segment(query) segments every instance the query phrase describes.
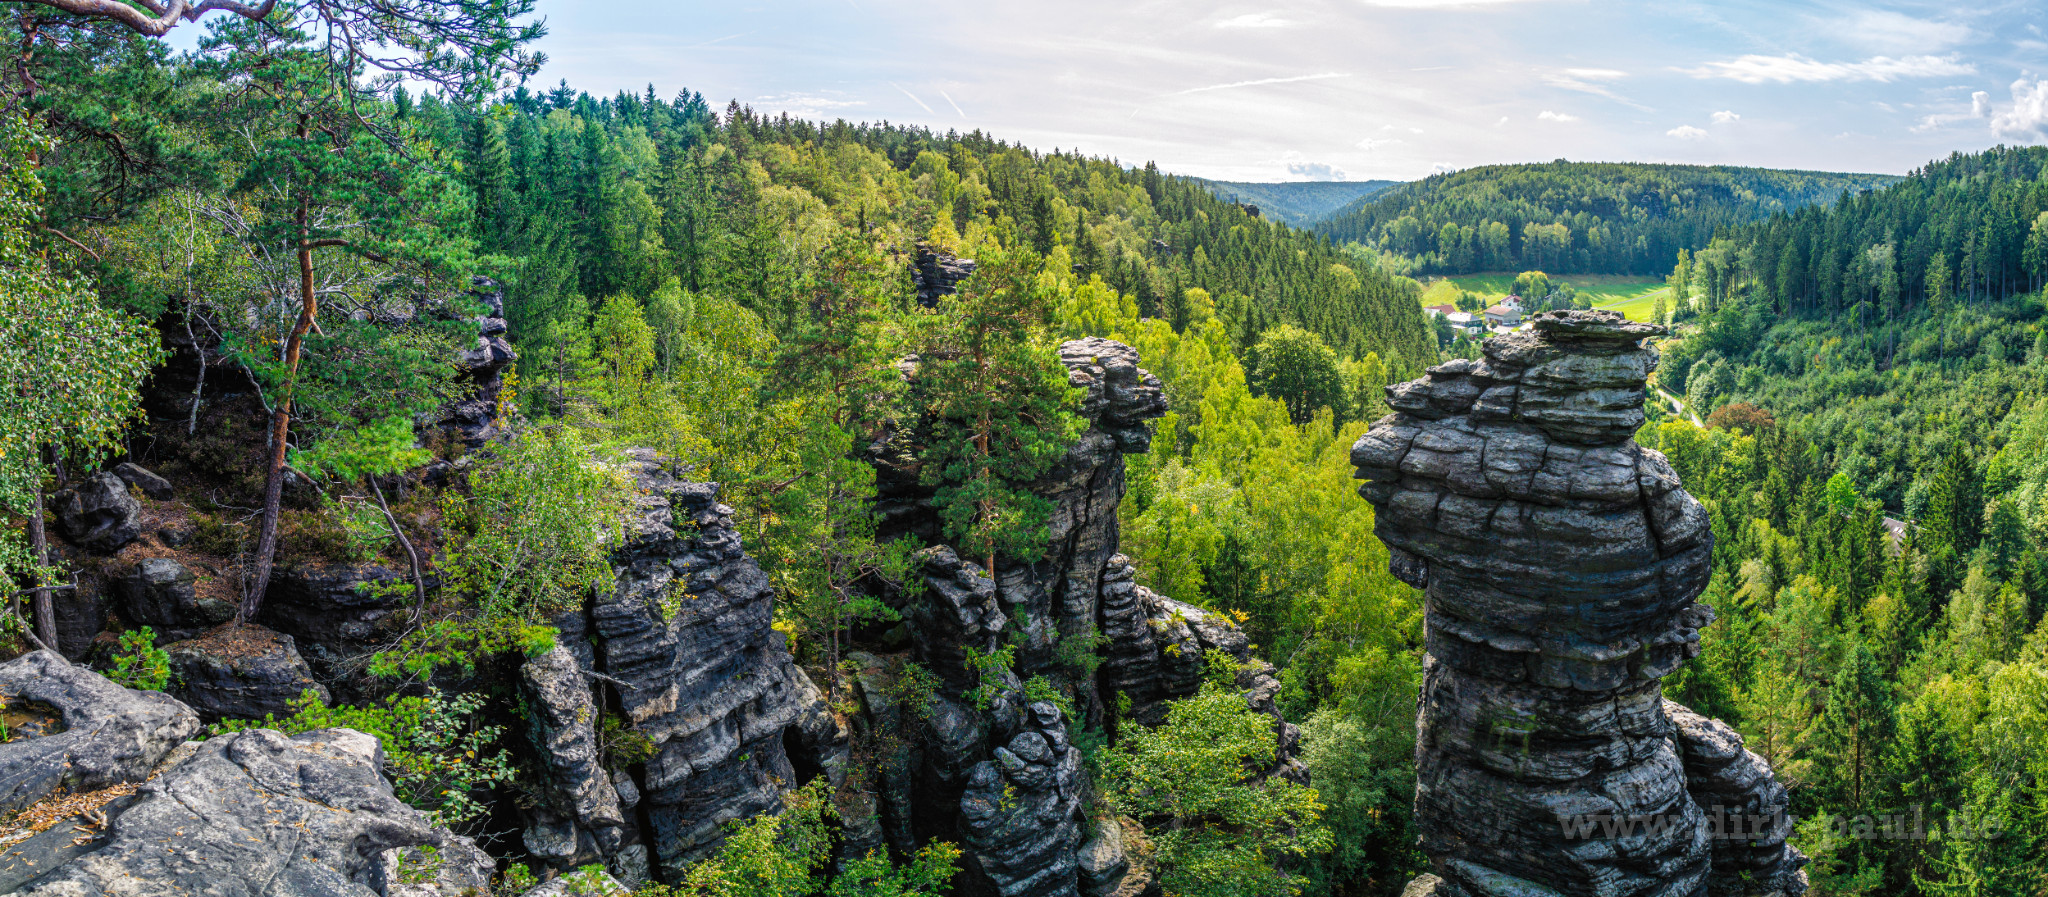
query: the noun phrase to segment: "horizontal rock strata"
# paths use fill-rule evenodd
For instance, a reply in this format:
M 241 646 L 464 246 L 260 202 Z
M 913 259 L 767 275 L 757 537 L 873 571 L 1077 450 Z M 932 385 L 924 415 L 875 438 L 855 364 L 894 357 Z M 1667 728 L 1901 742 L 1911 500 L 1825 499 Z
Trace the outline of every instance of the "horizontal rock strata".
M 1393 573 L 1426 592 L 1426 657 L 1418 745 L 1417 822 L 1446 894 L 1704 895 L 1717 859 L 1658 680 L 1698 653 L 1698 630 L 1714 618 L 1696 599 L 1708 582 L 1712 537 L 1706 516 L 1659 453 L 1638 446 L 1630 438 L 1643 422 L 1643 389 L 1657 357 L 1641 340 L 1664 331 L 1605 312 L 1548 312 L 1534 318 L 1534 329 L 1489 339 L 1482 361 L 1456 360 L 1431 369 L 1425 378 L 1387 388 L 1392 413 L 1359 439 L 1352 452 L 1363 495 L 1377 510 L 1376 532 L 1391 550 Z M 1663 820 L 1627 835 L 1560 836 L 1575 821 L 1615 818 Z M 1779 842 L 1757 869 L 1796 870 L 1802 859 Z M 1746 785 L 1758 800 L 1771 800 L 1768 769 Z M 1787 894 L 1804 890 L 1789 872 L 1780 881 Z

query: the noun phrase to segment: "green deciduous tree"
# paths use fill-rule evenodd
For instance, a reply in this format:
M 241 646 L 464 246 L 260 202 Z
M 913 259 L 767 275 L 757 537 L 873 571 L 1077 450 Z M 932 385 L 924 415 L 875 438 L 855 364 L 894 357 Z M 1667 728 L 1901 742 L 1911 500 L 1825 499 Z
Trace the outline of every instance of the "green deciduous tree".
M 1260 771 L 1272 764 L 1278 746 L 1272 717 L 1251 710 L 1243 694 L 1212 680 L 1196 695 L 1171 703 L 1166 722 L 1156 729 L 1129 728 L 1103 760 L 1118 808 L 1147 823 L 1158 849 L 1165 891 L 1188 897 L 1292 897 L 1300 879 L 1275 865 L 1284 859 L 1305 857 L 1329 849 L 1330 833 L 1319 821 L 1325 809 L 1315 790 Z
M 830 876 L 824 868 L 831 855 L 834 813 L 826 780 L 820 779 L 787 795 L 782 813 L 762 816 L 738 825 L 716 856 L 691 866 L 678 886 L 652 886 L 635 893 L 640 897 L 904 897 L 936 897 L 944 892 L 956 869 L 961 850 L 948 842 L 934 842 L 920 849 L 905 866 L 895 866 L 884 852 L 852 859 Z
M 0 512 L 27 519 L 28 546 L 20 545 L 13 527 L 0 528 L 0 569 L 9 576 L 25 575 L 37 586 L 48 585 L 42 490 L 48 472 L 45 462 L 59 457 L 89 466 L 118 446 L 118 437 L 139 409 L 139 387 L 150 369 L 163 357 L 152 329 L 143 322 L 99 306 L 88 285 L 55 271 L 34 238 L 43 188 L 30 159 L 42 139 L 17 115 L 0 114 Z M 37 589 L 32 600 L 36 631 L 44 644 L 55 645 L 55 618 L 48 591 Z
M 1285 325 L 1267 332 L 1245 355 L 1246 378 L 1255 395 L 1268 396 L 1284 402 L 1294 423 L 1306 423 L 1322 408 L 1341 410 L 1346 407 L 1344 384 L 1338 368 L 1336 355 L 1320 338 L 1298 327 Z

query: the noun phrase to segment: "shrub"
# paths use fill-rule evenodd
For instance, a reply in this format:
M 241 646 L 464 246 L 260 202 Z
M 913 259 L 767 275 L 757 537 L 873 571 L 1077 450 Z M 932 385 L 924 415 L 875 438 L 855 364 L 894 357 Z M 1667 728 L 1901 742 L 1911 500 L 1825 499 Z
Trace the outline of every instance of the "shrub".
M 1170 703 L 1167 722 L 1154 730 L 1131 727 L 1102 759 L 1116 807 L 1152 824 L 1166 892 L 1187 897 L 1290 897 L 1299 891 L 1300 878 L 1279 869 L 1278 859 L 1311 857 L 1330 849 L 1331 836 L 1319 821 L 1324 809 L 1316 790 L 1259 772 L 1276 760 L 1277 745 L 1272 718 L 1251 709 L 1242 694 L 1211 679 L 1193 696 Z
M 472 796 L 476 791 L 513 780 L 510 756 L 502 750 L 493 752 L 503 727 L 479 725 L 475 717 L 485 703 L 481 695 L 466 694 L 449 697 L 431 688 L 424 696 L 388 696 L 381 706 L 328 706 L 310 689 L 293 702 L 294 714 L 282 719 L 267 715 L 264 720 L 225 720 L 211 728 L 214 735 L 263 727 L 293 734 L 331 728 L 351 728 L 379 738 L 386 755 L 386 770 L 401 801 L 428 813 L 438 825 L 460 825 L 481 818 L 486 808 Z
M 408 674 L 423 678 L 445 664 L 473 670 L 475 658 L 514 649 L 530 657 L 553 648 L 553 632 L 545 622 L 584 599 L 592 588 L 611 582 L 610 551 L 620 540 L 628 491 L 620 475 L 593 462 L 589 449 L 573 431 L 559 427 L 529 433 L 500 450 L 471 480 L 469 495 L 452 492 L 443 500 L 442 515 L 451 537 L 441 569 L 446 594 L 456 599 L 447 616 L 410 633 L 396 649 L 379 654 L 370 665 L 374 675 Z
M 171 678 L 168 653 L 155 645 L 155 632 L 145 625 L 139 629 L 123 632 L 119 639 L 120 651 L 113 656 L 114 669 L 108 673 L 108 678 L 126 687 L 142 690 L 161 690 L 169 685 Z

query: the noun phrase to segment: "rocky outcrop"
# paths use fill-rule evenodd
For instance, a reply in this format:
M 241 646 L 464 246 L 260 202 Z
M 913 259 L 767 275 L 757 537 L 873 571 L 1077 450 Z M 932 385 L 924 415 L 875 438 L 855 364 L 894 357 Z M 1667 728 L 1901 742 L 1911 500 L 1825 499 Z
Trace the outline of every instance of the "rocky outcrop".
M 1135 582 L 1135 572 L 1126 556 L 1116 555 L 1103 574 L 1102 599 L 1103 634 L 1108 642 L 1097 678 L 1109 699 L 1129 699 L 1129 720 L 1150 727 L 1164 722 L 1169 701 L 1196 694 L 1210 673 L 1210 656 L 1219 652 L 1230 660 L 1235 687 L 1245 695 L 1252 709 L 1272 717 L 1277 748 L 1275 764 L 1268 772 L 1307 783 L 1306 766 L 1300 758 L 1300 730 L 1283 718 L 1276 701 L 1281 688 L 1274 666 L 1254 656 L 1248 635 L 1225 616 L 1161 596 Z
M 53 708 L 62 715 L 62 730 L 0 744 L 0 815 L 12 814 L 63 788 L 76 793 L 142 780 L 166 754 L 199 731 L 200 722 L 190 709 L 161 693 L 130 690 L 46 651 L 36 651 L 0 665 L 0 698 L 9 703 L 34 702 Z
M 728 822 L 780 810 L 783 794 L 819 775 L 843 776 L 846 742 L 822 695 L 795 664 L 784 636 L 773 629 L 773 591 L 761 567 L 745 553 L 728 508 L 717 501 L 717 485 L 681 480 L 650 452 L 633 452 L 625 468 L 637 498 L 626 541 L 615 557 L 616 583 L 581 610 L 557 619 L 563 656 L 551 656 L 525 670 L 527 695 L 546 702 L 530 735 L 575 757 L 526 835 L 530 845 L 574 846 L 574 857 L 593 845 L 616 877 L 635 881 L 650 863 L 669 879 L 722 844 Z M 602 728 L 599 713 L 615 714 L 617 730 L 649 752 L 627 764 L 629 775 L 611 783 L 616 796 L 606 800 L 596 759 L 583 761 L 584 731 L 571 722 L 579 713 Z M 617 822 L 628 804 L 645 824 L 618 829 Z
M 310 689 L 325 703 L 331 698 L 329 691 L 314 680 L 311 669 L 299 655 L 293 637 L 252 625 L 219 627 L 198 638 L 166 645 L 174 685 L 170 691 L 208 722 L 230 719 L 262 720 L 267 716 L 285 718 L 295 713 L 292 704 Z
M 974 259 L 961 259 L 942 249 L 921 242 L 916 245 L 915 262 L 911 271 L 918 301 L 927 308 L 934 307 L 939 298 L 957 292 L 959 284 L 969 278 L 978 266 Z
M 527 731 L 546 770 L 536 790 L 541 801 L 531 812 L 524 839 L 527 850 L 558 868 L 569 869 L 602 862 L 609 858 L 631 880 L 645 880 L 648 875 L 646 852 L 623 812 L 620 792 L 606 768 L 597 738 L 600 710 L 594 703 L 592 684 L 570 651 L 559 644 L 547 654 L 526 663 L 521 670 L 522 693 L 534 709 Z
M 179 562 L 169 558 L 150 558 L 140 561 L 134 570 L 118 582 L 122 613 L 132 625 L 150 627 L 163 640 L 178 640 L 191 638 L 207 629 L 233 619 L 237 609 L 231 601 L 213 597 L 202 597 L 196 592 L 196 576 Z
M 499 404 L 503 388 L 503 374 L 519 357 L 508 341 L 503 288 L 492 280 L 480 276 L 475 278 L 469 297 L 485 306 L 484 314 L 476 320 L 478 334 L 475 344 L 461 354 L 456 363 L 459 375 L 468 385 L 467 395 L 445 407 L 439 427 L 468 448 L 476 448 L 503 435 Z
M 146 784 L 106 825 L 97 844 L 17 892 L 48 897 L 153 897 L 164 894 L 339 895 L 368 897 L 390 893 L 384 878 L 388 851 L 443 844 L 447 836 L 433 828 L 426 816 L 398 801 L 380 771 L 383 759 L 375 738 L 349 729 L 322 730 L 291 738 L 260 728 L 209 739 L 191 758 Z
M 966 855 L 1002 897 L 1077 894 L 1083 834 L 1081 752 L 1070 744 L 1066 717 L 1052 703 L 1036 702 L 1019 706 L 1021 694 L 1006 694 L 995 708 L 991 758 L 973 765 L 960 804 Z
M 1531 330 L 1487 340 L 1484 361 L 1457 360 L 1431 369 L 1426 378 L 1387 388 L 1393 412 L 1358 441 L 1351 454 L 1397 576 L 1424 591 L 1427 653 L 1419 719 L 1416 813 L 1424 847 L 1450 896 L 1558 893 L 1623 896 L 1706 894 L 1713 868 L 1706 817 L 1695 795 L 1658 680 L 1698 652 L 1698 630 L 1714 617 L 1695 600 L 1707 584 L 1712 537 L 1703 508 L 1685 492 L 1663 456 L 1630 440 L 1641 423 L 1644 382 L 1657 357 L 1641 340 L 1664 331 L 1608 312 L 1545 312 Z M 1783 844 L 1761 868 L 1795 871 L 1802 860 Z M 1597 826 L 1602 819 L 1643 821 L 1621 836 Z M 1748 784 L 1759 801 L 1770 801 L 1767 773 Z M 1803 891 L 1803 879 L 1790 872 L 1778 881 L 1787 894 Z
M 1163 719 L 1163 701 L 1195 693 L 1205 679 L 1204 654 L 1219 649 L 1241 663 L 1240 682 L 1254 706 L 1273 715 L 1282 758 L 1273 771 L 1303 777 L 1296 753 L 1297 731 L 1280 719 L 1272 700 L 1279 690 L 1270 668 L 1251 657 L 1249 641 L 1229 621 L 1139 590 L 1128 561 L 1120 557 L 1117 512 L 1125 487 L 1125 454 L 1150 450 L 1150 421 L 1167 411 L 1161 382 L 1140 368 L 1136 350 L 1109 340 L 1088 337 L 1059 347 L 1070 385 L 1083 391 L 1078 410 L 1089 426 L 1052 469 L 1029 487 L 1052 504 L 1045 549 L 1034 562 L 998 555 L 992 572 L 941 544 L 919 554 L 921 591 L 892 599 L 905 618 L 912 660 L 936 677 L 936 691 L 918 719 L 901 707 L 879 657 L 860 663 L 865 728 L 894 747 L 879 764 L 878 825 L 892 847 L 907 851 L 906 842 L 946 837 L 964 847 L 963 893 L 1007 897 L 1058 897 L 1139 893 L 1117 822 L 1086 819 L 1085 793 L 1091 787 L 1071 745 L 1077 732 L 1114 725 L 1109 698 L 1122 689 L 1134 692 L 1134 723 Z M 930 544 L 941 540 L 930 490 L 919 482 L 918 429 L 911 425 L 891 434 L 874 447 L 882 538 L 913 535 Z M 1092 676 L 1087 654 L 1110 657 Z M 986 662 L 991 656 L 1007 656 L 1007 665 Z M 1068 701 L 1071 712 L 1047 699 Z
M 96 554 L 113 554 L 140 536 L 141 504 L 128 492 L 128 484 L 112 472 L 102 471 L 56 494 L 51 501 L 59 532 L 75 546 Z
M 1726 724 L 1700 715 L 1668 699 L 1662 706 L 1671 721 L 1686 773 L 1688 791 L 1708 817 L 1712 832 L 1712 874 L 1709 880 L 1709 897 L 1740 897 L 1753 893 L 1797 893 L 1804 890 L 1803 856 L 1785 843 L 1793 828 L 1786 789 L 1776 781 L 1766 760 L 1745 748 L 1742 737 Z
M 369 654 L 380 648 L 389 636 L 383 630 L 391 616 L 409 605 L 414 592 L 402 573 L 382 566 L 344 564 L 280 567 L 273 576 L 256 622 L 277 632 L 291 636 L 318 680 L 337 689 L 348 682 Z

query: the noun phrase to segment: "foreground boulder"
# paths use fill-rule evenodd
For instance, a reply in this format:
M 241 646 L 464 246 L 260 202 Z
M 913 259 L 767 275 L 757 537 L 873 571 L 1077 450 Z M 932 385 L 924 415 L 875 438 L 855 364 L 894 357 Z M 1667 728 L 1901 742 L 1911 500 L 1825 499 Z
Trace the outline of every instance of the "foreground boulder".
M 263 895 L 267 897 L 384 897 L 386 852 L 445 843 L 425 815 L 399 802 L 381 773 L 382 757 L 375 738 L 353 730 L 329 729 L 289 738 L 272 730 L 251 730 L 207 740 L 191 758 L 147 784 L 107 823 L 100 843 L 17 892 L 52 897 L 153 897 L 172 894 Z
M 48 651 L 37 651 L 0 665 L 0 696 L 8 703 L 35 702 L 55 709 L 62 717 L 61 731 L 0 744 L 0 815 L 11 814 L 38 802 L 60 788 L 77 793 L 143 780 L 166 754 L 200 730 L 200 720 L 188 707 L 160 693 L 129 690 L 84 667 L 73 665 Z
M 1419 718 L 1416 822 L 1440 883 L 1418 883 L 1445 895 L 1595 894 L 1614 897 L 1804 893 L 1803 856 L 1785 844 L 1779 827 L 1739 852 L 1711 847 L 1709 816 L 1724 809 L 1783 806 L 1783 794 L 1764 765 L 1714 728 L 1662 700 L 1660 680 L 1699 652 L 1698 630 L 1714 619 L 1711 609 L 1695 601 L 1708 583 L 1712 536 L 1705 510 L 1686 492 L 1662 455 L 1633 443 L 1656 354 L 1641 341 L 1665 331 L 1609 312 L 1547 312 L 1534 318 L 1534 329 L 1487 340 L 1484 361 L 1455 360 L 1387 390 L 1393 410 L 1352 448 L 1362 495 L 1376 507 L 1376 533 L 1389 547 L 1393 574 L 1426 592 L 1426 656 Z

